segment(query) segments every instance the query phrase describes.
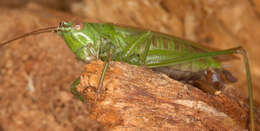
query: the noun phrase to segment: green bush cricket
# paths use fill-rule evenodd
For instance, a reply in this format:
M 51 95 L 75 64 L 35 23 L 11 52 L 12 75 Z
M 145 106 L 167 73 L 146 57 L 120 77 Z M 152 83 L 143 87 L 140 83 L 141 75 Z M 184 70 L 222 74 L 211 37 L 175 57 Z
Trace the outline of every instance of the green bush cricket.
M 112 24 L 94 23 L 87 23 L 87 22 L 75 24 L 71 22 L 61 22 L 59 26 L 49 27 L 40 29 L 27 33 L 5 42 L 0 43 L 0 47 L 3 47 L 13 41 L 32 35 L 50 32 L 54 32 L 62 37 L 67 45 L 77 58 L 86 62 L 89 62 L 95 59 L 100 59 L 105 62 L 105 64 L 99 83 L 97 94 L 102 86 L 105 73 L 109 65 L 109 61 L 120 61 L 135 65 L 148 67 L 156 71 L 162 72 L 172 77 L 186 82 L 201 79 L 202 77 L 206 78 L 210 78 L 211 83 L 216 84 L 221 87 L 223 83 L 219 76 L 219 73 L 224 75 L 227 80 L 231 82 L 235 81 L 233 76 L 227 71 L 222 68 L 220 62 L 215 57 L 220 55 L 237 54 L 242 54 L 247 75 L 248 85 L 250 113 L 250 129 L 254 131 L 253 93 L 252 88 L 252 82 L 248 60 L 246 52 L 242 47 L 238 47 L 219 51 L 211 51 L 193 42 L 181 39 L 180 38 L 160 33 L 132 28 L 117 26 Z M 80 79 L 79 77 L 71 86 L 71 92 L 81 100 L 85 101 L 76 90 L 75 86 L 79 83 Z M 215 88 L 205 89 L 212 93 L 216 93 Z M 186 64 L 185 68 L 182 67 Z

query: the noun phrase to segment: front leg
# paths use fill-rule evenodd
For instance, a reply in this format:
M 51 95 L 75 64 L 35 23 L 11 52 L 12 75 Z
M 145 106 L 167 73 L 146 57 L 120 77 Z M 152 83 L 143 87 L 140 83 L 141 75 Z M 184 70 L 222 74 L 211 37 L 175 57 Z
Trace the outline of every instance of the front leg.
M 84 104 L 85 100 L 84 97 L 81 95 L 80 94 L 76 89 L 76 87 L 80 82 L 80 77 L 79 77 L 71 84 L 71 88 L 70 89 L 72 94 L 82 101 Z

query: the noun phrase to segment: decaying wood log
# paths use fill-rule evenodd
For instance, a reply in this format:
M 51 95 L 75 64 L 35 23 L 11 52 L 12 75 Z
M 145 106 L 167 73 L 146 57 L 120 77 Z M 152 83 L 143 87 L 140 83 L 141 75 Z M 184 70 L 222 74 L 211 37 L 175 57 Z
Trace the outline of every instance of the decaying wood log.
M 86 71 L 81 76 L 81 81 L 77 88 L 80 93 L 84 95 L 89 105 L 90 116 L 102 124 L 106 130 L 223 130 L 246 130 L 248 122 L 248 107 L 246 101 L 225 96 L 223 93 L 217 96 L 211 95 L 196 88 L 171 79 L 167 76 L 163 74 L 158 74 L 153 72 L 149 69 L 144 68 L 117 62 L 111 62 L 108 70 L 105 75 L 103 86 L 97 100 L 95 101 L 98 82 L 103 68 L 103 61 L 94 61 L 86 66 Z

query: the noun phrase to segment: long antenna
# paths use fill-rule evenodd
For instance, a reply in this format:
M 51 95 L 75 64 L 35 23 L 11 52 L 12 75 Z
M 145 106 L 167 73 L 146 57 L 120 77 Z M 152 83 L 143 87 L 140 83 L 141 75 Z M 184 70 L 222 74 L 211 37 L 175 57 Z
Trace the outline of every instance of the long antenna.
M 21 35 L 14 38 L 0 43 L 0 48 L 6 45 L 11 43 L 12 42 L 28 36 L 33 35 L 44 33 L 50 32 L 54 32 L 57 31 L 58 26 L 53 26 L 51 27 L 42 28 L 26 33 Z

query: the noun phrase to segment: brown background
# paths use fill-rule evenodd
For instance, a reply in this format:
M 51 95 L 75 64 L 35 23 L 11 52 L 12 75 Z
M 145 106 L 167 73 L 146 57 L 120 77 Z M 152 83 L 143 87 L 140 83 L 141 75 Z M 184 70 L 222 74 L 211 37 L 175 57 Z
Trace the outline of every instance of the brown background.
M 96 22 L 107 22 L 149 29 L 181 37 L 187 39 L 195 41 L 208 47 L 218 49 L 226 49 L 238 46 L 243 46 L 247 51 L 249 56 L 253 78 L 254 96 L 256 101 L 260 102 L 260 69 L 259 53 L 260 35 L 260 0 L 202 0 L 198 1 L 190 0 L 116 0 L 55 0 L 13 0 L 3 1 L 0 1 L 0 41 L 5 40 L 37 28 L 56 25 L 63 20 L 82 20 Z M 72 96 L 69 91 L 69 86 L 77 77 L 83 69 L 84 64 L 77 61 L 59 36 L 50 33 L 26 38 L 16 42 L 10 46 L 0 49 L 0 130 L 88 130 L 97 130 L 101 128 L 95 121 L 88 119 L 88 112 L 86 106 Z M 239 80 L 236 84 L 228 85 L 229 87 L 240 88 L 243 94 L 247 96 L 247 83 L 243 66 L 240 59 L 235 59 L 224 63 L 225 68 L 231 71 Z

